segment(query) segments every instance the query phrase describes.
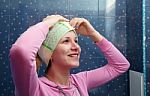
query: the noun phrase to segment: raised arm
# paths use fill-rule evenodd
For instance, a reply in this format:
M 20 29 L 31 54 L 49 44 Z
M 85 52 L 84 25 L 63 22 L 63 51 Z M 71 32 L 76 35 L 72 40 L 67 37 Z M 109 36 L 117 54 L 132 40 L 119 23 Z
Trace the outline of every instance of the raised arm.
M 100 68 L 97 68 L 97 69 L 85 72 L 82 72 L 76 75 L 76 76 L 82 78 L 78 81 L 82 81 L 79 83 L 85 83 L 86 86 L 87 84 L 87 89 L 90 89 L 101 85 L 111 80 L 121 74 L 127 71 L 130 65 L 126 58 L 125 58 L 113 44 L 106 39 L 98 32 L 97 32 L 87 20 L 83 18 L 75 18 L 71 20 L 71 25 L 77 28 L 77 32 L 83 35 L 88 36 L 94 41 L 103 53 L 105 56 L 108 62 L 109 63 Z
M 103 53 L 106 58 L 108 62 L 109 63 L 104 66 L 100 68 L 86 72 L 86 76 L 84 76 L 88 79 L 87 80 L 88 89 L 99 86 L 106 83 L 111 80 L 118 76 L 127 71 L 130 65 L 128 61 L 127 60 L 117 48 L 110 42 L 106 39 L 105 38 L 100 42 L 95 43 L 97 44 L 97 45 Z M 93 78 L 95 79 L 92 79 Z
M 47 16 L 43 21 L 31 27 L 20 36 L 14 44 L 13 44 L 11 49 L 10 50 L 10 55 L 11 67 L 13 79 L 15 85 L 16 91 L 17 96 L 30 96 L 34 96 L 30 94 L 34 94 L 35 91 L 38 87 L 38 75 L 36 71 L 36 58 L 37 52 L 39 49 L 43 41 L 44 41 L 49 30 L 55 23 L 62 20 L 63 21 L 68 21 L 68 20 L 61 16 L 57 15 L 50 15 L 52 16 Z
M 38 77 L 36 71 L 36 63 L 35 59 L 36 55 L 37 52 L 40 47 L 40 46 L 45 38 L 48 31 L 48 26 L 42 22 L 31 27 L 20 36 L 15 43 L 16 44 L 13 44 L 11 49 L 10 50 L 10 55 L 11 67 L 13 79 L 15 86 L 16 90 L 16 94 L 19 94 L 21 96 L 29 96 L 30 85 L 32 81 L 32 85 L 37 85 Z

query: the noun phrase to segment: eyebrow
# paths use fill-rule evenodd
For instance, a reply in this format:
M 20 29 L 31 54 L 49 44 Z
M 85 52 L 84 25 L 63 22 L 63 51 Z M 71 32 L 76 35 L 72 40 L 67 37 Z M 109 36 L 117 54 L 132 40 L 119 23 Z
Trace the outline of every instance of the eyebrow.
M 69 39 L 71 37 L 63 37 Z M 76 39 L 78 39 L 77 35 L 75 38 Z

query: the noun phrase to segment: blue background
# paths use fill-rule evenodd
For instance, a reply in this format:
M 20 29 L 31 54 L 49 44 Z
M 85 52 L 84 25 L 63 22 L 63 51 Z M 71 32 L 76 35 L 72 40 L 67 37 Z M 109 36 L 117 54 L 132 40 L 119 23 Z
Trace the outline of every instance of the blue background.
M 145 0 L 145 15 L 144 20 L 145 18 L 145 24 L 144 22 L 145 26 L 144 29 L 145 27 L 145 37 L 144 35 L 145 39 L 145 77 L 146 85 L 147 91 L 146 89 L 147 96 L 149 96 L 150 94 L 150 0 Z
M 33 25 L 39 22 L 48 15 L 55 14 L 59 14 L 71 19 L 71 18 L 76 17 L 82 17 L 88 19 L 95 28 L 98 31 L 114 44 L 127 58 L 131 64 L 130 70 L 134 70 L 145 74 L 146 94 L 150 94 L 150 54 L 149 56 L 150 50 L 150 26 L 150 0 L 146 0 L 146 5 L 145 9 L 146 11 L 146 15 L 144 19 L 146 20 L 145 25 L 146 31 L 145 29 L 146 34 L 144 36 L 142 29 L 143 29 L 142 16 L 142 0 L 0 0 L 0 63 L 0 96 L 14 96 L 14 87 L 11 74 L 9 58 L 9 50 L 11 46 L 16 40 L 28 27 Z M 100 67 L 106 64 L 107 62 L 100 51 L 88 37 L 79 36 L 79 43 L 82 49 L 81 60 L 80 58 L 81 66 L 77 69 L 73 69 L 71 73 L 76 73 L 81 71 L 90 70 Z M 117 78 L 110 82 L 104 85 L 94 89 L 89 92 L 90 96 L 129 96 L 129 80 L 128 71 L 126 73 Z M 45 69 L 45 66 L 42 66 L 39 75 L 42 75 Z M 146 53 L 144 58 L 147 63 L 143 63 L 143 49 L 145 48 L 144 52 Z M 146 45 L 143 47 L 143 37 L 147 38 L 145 41 Z M 144 70 L 144 65 L 146 67 Z

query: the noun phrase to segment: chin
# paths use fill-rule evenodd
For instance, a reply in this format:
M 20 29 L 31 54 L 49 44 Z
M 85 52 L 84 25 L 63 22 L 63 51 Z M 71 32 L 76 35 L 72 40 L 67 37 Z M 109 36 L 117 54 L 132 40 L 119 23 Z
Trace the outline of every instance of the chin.
M 75 66 L 72 67 L 75 68 L 79 67 L 79 65 L 75 65 Z
M 79 62 L 77 63 L 72 63 L 71 66 L 72 68 L 76 68 L 79 67 Z

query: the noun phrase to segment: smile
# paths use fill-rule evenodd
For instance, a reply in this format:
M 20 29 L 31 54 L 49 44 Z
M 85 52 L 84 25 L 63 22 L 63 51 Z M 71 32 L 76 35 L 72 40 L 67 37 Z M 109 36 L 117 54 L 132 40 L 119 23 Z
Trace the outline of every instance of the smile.
M 78 57 L 79 54 L 77 53 L 72 53 L 74 54 L 70 54 L 67 56 L 72 57 Z

